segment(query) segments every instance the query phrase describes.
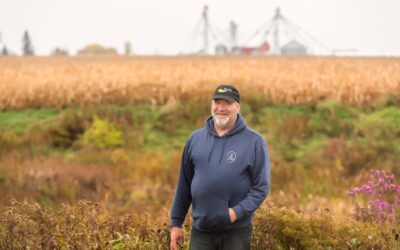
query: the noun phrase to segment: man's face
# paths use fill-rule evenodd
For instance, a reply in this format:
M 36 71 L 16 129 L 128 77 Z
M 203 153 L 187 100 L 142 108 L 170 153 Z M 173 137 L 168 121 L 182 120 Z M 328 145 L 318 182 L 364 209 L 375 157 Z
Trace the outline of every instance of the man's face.
M 239 113 L 240 109 L 240 104 L 236 102 L 229 102 L 225 100 L 221 99 L 215 99 L 217 100 L 212 100 L 211 111 L 214 120 L 214 124 L 218 127 L 222 129 L 224 129 L 228 127 L 233 127 L 236 121 L 237 115 Z

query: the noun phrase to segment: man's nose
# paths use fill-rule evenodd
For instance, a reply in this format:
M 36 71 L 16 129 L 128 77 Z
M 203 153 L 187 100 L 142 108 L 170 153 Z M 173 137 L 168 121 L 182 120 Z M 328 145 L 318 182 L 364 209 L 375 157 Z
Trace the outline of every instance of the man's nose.
M 217 106 L 218 110 L 225 110 L 226 108 L 227 107 L 223 104 L 220 104 Z

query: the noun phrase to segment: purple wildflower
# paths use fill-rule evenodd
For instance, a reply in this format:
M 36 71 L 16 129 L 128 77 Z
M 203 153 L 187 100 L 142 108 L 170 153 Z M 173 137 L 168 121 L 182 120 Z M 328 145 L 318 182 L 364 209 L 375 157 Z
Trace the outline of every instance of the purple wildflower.
M 369 206 L 366 208 L 375 219 L 380 222 L 386 221 L 391 219 L 396 210 L 400 207 L 400 185 L 393 183 L 394 179 L 394 175 L 383 170 L 371 170 L 370 179 L 367 183 L 351 189 L 346 193 L 353 196 L 358 195 L 364 195 L 367 197 Z M 356 208 L 356 211 L 360 211 L 360 207 L 357 200 L 355 204 Z M 361 215 L 356 215 L 357 218 L 361 218 Z

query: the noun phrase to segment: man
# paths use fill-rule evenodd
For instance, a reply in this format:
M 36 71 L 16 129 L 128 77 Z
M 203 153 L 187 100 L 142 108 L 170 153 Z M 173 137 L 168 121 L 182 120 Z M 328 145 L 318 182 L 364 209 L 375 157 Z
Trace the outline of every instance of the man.
M 212 116 L 207 119 L 205 127 L 192 133 L 185 145 L 181 161 L 180 173 L 171 212 L 171 241 L 170 246 L 172 250 L 178 249 L 184 242 L 184 234 L 182 226 L 190 205 L 192 203 L 192 216 L 193 222 L 190 243 L 190 250 L 239 250 L 250 249 L 250 245 L 253 213 L 260 205 L 269 193 L 270 179 L 270 169 L 269 156 L 266 144 L 261 135 L 247 127 L 245 122 L 240 113 L 240 93 L 233 85 L 220 85 L 215 91 L 212 98 L 211 111 Z

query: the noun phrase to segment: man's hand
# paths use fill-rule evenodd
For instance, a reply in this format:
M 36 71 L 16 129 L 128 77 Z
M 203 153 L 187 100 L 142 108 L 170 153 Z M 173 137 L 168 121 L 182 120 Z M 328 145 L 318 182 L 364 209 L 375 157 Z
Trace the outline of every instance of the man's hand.
M 172 227 L 171 230 L 171 235 L 170 249 L 173 250 L 177 250 L 178 248 L 178 246 L 183 247 L 184 241 L 184 232 L 182 228 L 178 227 Z
M 235 211 L 231 208 L 227 209 L 229 210 L 230 219 L 231 223 L 234 223 L 237 219 L 237 217 Z

